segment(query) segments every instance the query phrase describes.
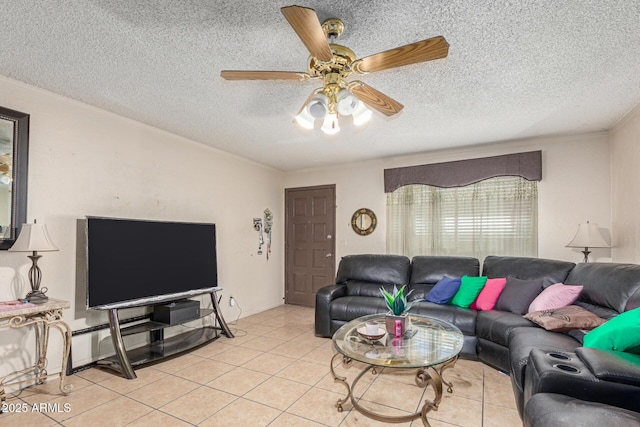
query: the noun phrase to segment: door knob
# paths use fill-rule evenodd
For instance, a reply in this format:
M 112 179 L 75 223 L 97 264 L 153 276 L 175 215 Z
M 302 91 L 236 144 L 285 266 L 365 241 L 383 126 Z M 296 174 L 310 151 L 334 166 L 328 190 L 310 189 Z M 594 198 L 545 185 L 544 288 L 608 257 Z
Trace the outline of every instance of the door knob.
M 331 253 L 327 253 L 326 256 L 328 258 L 332 257 L 332 254 Z

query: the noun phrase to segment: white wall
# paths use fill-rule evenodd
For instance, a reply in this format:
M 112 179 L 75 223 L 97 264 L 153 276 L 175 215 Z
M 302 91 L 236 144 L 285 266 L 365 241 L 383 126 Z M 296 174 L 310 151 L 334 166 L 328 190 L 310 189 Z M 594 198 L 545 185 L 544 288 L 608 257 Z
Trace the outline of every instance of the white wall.
M 227 321 L 237 318 L 239 311 L 228 306 L 228 296 L 233 295 L 247 315 L 282 304 L 284 295 L 283 248 L 283 173 L 157 129 L 0 76 L 0 98 L 2 106 L 30 114 L 30 142 L 28 200 L 28 222 L 37 221 L 47 224 L 50 235 L 61 251 L 42 254 L 43 285 L 49 288 L 48 296 L 71 301 L 73 309 L 64 312 L 73 330 L 107 321 L 105 312 L 83 312 L 84 301 L 76 301 L 76 223 L 87 215 L 217 223 L 219 282 L 223 289 L 223 307 Z M 26 273 L 30 265 L 27 254 L 2 251 L 0 255 L 0 301 L 24 297 L 29 288 Z M 26 333 L 0 331 L 0 374 L 30 361 L 33 349 L 26 350 L 24 343 L 32 345 Z M 251 219 L 262 215 L 265 208 L 270 208 L 274 215 L 274 240 L 271 259 L 256 255 L 258 240 Z M 77 336 L 73 341 L 73 355 L 76 365 L 95 357 L 96 342 Z M 49 373 L 59 371 L 59 347 L 54 345 L 50 350 Z
M 640 103 L 611 129 L 612 175 L 613 248 L 613 258 L 617 262 L 640 263 L 640 201 L 639 194 L 640 182 Z
M 367 253 L 385 253 L 386 202 L 383 183 L 383 169 L 390 168 L 442 162 L 528 151 L 543 150 L 543 178 L 539 185 L 539 257 L 580 262 L 583 255 L 576 249 L 564 248 L 577 231 L 577 224 L 588 220 L 597 223 L 602 228 L 611 229 L 610 176 L 610 157 L 607 132 L 592 134 L 541 138 L 421 154 L 325 168 L 288 172 L 285 177 L 285 186 L 289 188 L 326 184 L 336 184 L 337 202 L 336 259 L 348 254 Z M 376 214 L 380 224 L 374 233 L 365 237 L 355 234 L 348 224 L 354 211 L 361 207 L 371 208 Z M 594 249 L 590 260 L 610 261 L 610 249 Z

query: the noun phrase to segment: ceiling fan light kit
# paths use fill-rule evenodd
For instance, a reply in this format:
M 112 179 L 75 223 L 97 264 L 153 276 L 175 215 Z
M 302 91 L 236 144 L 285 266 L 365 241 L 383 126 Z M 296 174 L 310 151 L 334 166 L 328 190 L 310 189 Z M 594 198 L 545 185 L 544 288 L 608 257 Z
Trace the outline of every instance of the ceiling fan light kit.
M 335 113 L 330 113 L 325 116 L 323 124 L 321 130 L 325 133 L 331 135 L 335 134 L 340 131 L 338 120 L 338 115 Z
M 369 121 L 372 116 L 372 109 L 391 117 L 403 110 L 403 105 L 383 93 L 360 81 L 347 81 L 351 74 L 363 74 L 447 57 L 449 45 L 442 36 L 420 41 L 359 59 L 351 49 L 334 43 L 344 30 L 344 23 L 336 18 L 329 18 L 321 24 L 314 9 L 294 5 L 281 8 L 283 14 L 310 53 L 307 72 L 223 70 L 220 76 L 227 80 L 322 80 L 322 87 L 314 90 L 293 121 L 305 129 L 314 129 L 316 120 L 323 119 L 323 123 L 320 129 L 327 134 L 339 133 L 339 117 L 352 116 L 354 126 L 359 126 Z
M 328 111 L 328 100 L 327 96 L 322 93 L 317 93 L 312 99 L 307 106 L 306 109 L 309 113 L 314 119 L 319 119 L 325 117 Z
M 336 91 L 334 86 L 328 86 L 328 87 L 317 89 L 319 92 L 312 96 L 311 100 L 303 106 L 300 112 L 295 118 L 295 122 L 305 129 L 314 129 L 316 119 L 323 119 L 323 124 L 321 129 L 324 133 L 332 135 L 339 131 L 338 117 L 352 116 L 354 125 L 359 126 L 363 125 L 371 118 L 372 114 L 370 110 L 355 96 L 348 90 L 344 88 L 340 88 Z
M 352 93 L 345 89 L 341 89 L 338 94 L 337 107 L 338 113 L 341 115 L 350 115 L 354 113 L 359 104 L 359 101 Z
M 299 124 L 302 127 L 310 130 L 314 128 L 315 118 L 305 109 L 302 110 L 295 118 L 295 122 Z
M 352 115 L 353 119 L 353 124 L 356 126 L 362 126 L 370 120 L 372 116 L 372 111 L 366 108 L 363 102 L 360 102 L 358 106 Z

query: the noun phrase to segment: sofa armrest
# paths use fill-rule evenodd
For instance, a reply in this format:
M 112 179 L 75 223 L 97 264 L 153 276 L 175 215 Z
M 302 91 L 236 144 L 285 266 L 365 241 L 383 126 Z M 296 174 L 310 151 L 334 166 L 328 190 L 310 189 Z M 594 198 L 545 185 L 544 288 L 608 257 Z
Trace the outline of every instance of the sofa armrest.
M 316 294 L 315 317 L 315 334 L 324 337 L 331 337 L 331 326 L 330 309 L 331 301 L 340 297 L 346 296 L 347 292 L 347 286 L 343 284 L 336 285 L 330 285 L 319 289 Z
M 634 386 L 640 387 L 640 355 L 620 352 L 607 351 L 591 348 L 582 347 L 575 350 L 576 354 L 595 377 L 602 381 L 607 381 Z
M 556 393 L 587 401 L 602 403 L 635 411 L 640 413 L 640 386 L 636 385 L 640 366 L 621 360 L 619 355 L 612 354 L 599 350 L 583 348 L 577 348 L 574 353 L 549 350 L 532 349 L 526 369 L 524 396 L 525 407 L 531 397 L 539 393 Z M 584 360 L 589 360 L 589 366 Z M 600 379 L 596 374 L 602 375 Z M 609 379 L 616 377 L 615 381 Z

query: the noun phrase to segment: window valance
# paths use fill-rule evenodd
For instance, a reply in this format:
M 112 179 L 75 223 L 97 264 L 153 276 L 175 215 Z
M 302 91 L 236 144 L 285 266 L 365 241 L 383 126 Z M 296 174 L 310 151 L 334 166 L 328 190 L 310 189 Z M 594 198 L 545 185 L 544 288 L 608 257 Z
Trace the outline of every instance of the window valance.
M 541 151 L 527 152 L 464 160 L 389 169 L 384 169 L 384 178 L 385 192 L 390 193 L 402 186 L 413 184 L 422 184 L 445 188 L 466 186 L 487 179 L 500 176 L 520 176 L 530 181 L 541 181 L 542 161 Z

